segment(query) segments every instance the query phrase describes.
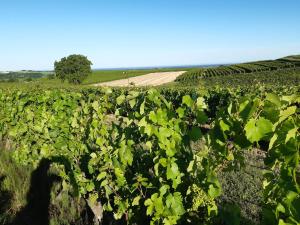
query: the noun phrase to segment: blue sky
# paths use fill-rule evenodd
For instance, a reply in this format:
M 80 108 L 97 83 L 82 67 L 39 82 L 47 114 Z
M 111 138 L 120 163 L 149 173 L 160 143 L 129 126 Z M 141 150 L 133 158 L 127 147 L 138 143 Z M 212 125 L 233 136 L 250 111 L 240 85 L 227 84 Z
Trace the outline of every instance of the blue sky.
M 86 55 L 93 63 L 95 68 L 155 66 L 205 64 L 238 62 L 262 59 L 270 59 L 292 54 L 300 54 L 300 0 L 294 0 L 205 0 L 93 0 L 7 0 L 0 2 L 0 70 L 39 69 L 52 69 L 54 61 L 70 54 L 76 53 Z

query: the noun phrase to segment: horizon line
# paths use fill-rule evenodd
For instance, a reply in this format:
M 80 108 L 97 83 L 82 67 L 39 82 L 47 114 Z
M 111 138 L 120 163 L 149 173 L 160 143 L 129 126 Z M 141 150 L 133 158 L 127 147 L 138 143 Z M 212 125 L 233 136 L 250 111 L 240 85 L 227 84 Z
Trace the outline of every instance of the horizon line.
M 137 70 L 156 69 L 181 68 L 199 68 L 212 66 L 227 65 L 240 63 L 242 62 L 232 62 L 230 63 L 215 63 L 199 64 L 195 64 L 179 65 L 181 64 L 175 65 L 164 65 L 144 66 L 138 66 L 110 67 L 92 67 L 92 70 Z M 47 72 L 54 71 L 53 69 L 19 69 L 17 70 L 0 70 L 0 72 L 15 72 L 30 71 L 39 72 L 39 71 L 43 72 Z
M 178 68 L 198 68 L 213 66 L 225 65 L 229 65 L 243 63 L 248 63 L 257 61 L 274 60 L 290 56 L 294 56 L 298 54 L 292 54 L 290 55 L 285 56 L 278 58 L 272 59 L 268 59 L 260 60 L 262 59 L 257 60 L 233 62 L 228 62 L 220 63 L 222 62 L 216 63 L 194 64 L 189 64 L 183 65 L 185 64 L 169 65 L 163 65 L 143 66 L 129 66 L 109 67 L 92 67 L 92 70 L 132 70 L 154 69 L 159 69 Z M 0 72 L 17 72 L 26 71 L 45 72 L 50 71 L 48 72 L 55 71 L 52 69 L 20 69 L 16 70 L 0 70 Z

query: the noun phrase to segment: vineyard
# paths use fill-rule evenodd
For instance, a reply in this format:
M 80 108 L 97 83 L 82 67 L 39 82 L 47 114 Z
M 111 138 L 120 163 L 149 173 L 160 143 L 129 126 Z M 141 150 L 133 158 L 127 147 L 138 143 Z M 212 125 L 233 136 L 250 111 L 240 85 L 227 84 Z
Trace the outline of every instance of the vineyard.
M 3 1 L 0 5 L 0 26 L 2 33 L 0 42 L 0 225 L 300 225 L 300 0 L 284 1 L 202 1 L 198 0 L 182 1 L 161 0 L 147 1 L 88 1 Z
M 265 154 L 264 167 L 262 224 L 300 224 L 300 166 L 299 162 L 300 120 L 299 108 L 300 102 L 299 89 L 292 87 L 282 87 L 275 92 L 262 88 L 249 91 L 234 89 L 222 89 L 210 90 L 204 94 L 192 89 L 104 89 L 76 88 L 62 89 L 52 88 L 47 90 L 22 88 L 0 88 L 0 137 L 4 145 L 13 150 L 14 160 L 21 165 L 31 165 L 37 168 L 45 160 L 49 161 L 62 180 L 63 189 L 85 200 L 94 212 L 96 218 L 104 223 L 109 215 L 122 224 L 209 224 L 214 223 L 222 211 L 217 200 L 223 195 L 221 183 L 217 174 L 230 172 L 246 163 L 245 150 L 255 152 L 259 150 Z M 245 65 L 235 66 L 244 70 L 251 68 Z M 239 224 L 238 218 L 230 224 Z M 263 68 L 262 64 L 255 68 Z
M 249 90 L 253 91 L 254 87 L 258 87 L 262 85 L 270 87 L 273 91 L 285 88 L 281 87 L 292 87 L 300 85 L 300 69 L 290 69 L 288 70 L 267 72 L 267 71 L 263 72 L 259 72 L 248 74 L 237 74 L 225 76 L 221 76 L 211 77 L 205 78 L 200 81 L 200 85 L 202 85 L 208 88 L 209 87 L 213 88 L 217 86 L 223 87 L 234 88 L 240 87 L 245 90 L 249 89 Z M 189 85 L 189 83 L 185 83 L 185 85 Z
M 268 72 L 271 76 L 274 71 L 276 72 L 289 71 L 294 70 L 300 66 L 300 56 L 291 56 L 276 60 L 262 61 L 230 65 L 216 67 L 204 69 L 200 69 L 192 70 L 178 77 L 175 81 L 182 83 L 191 83 L 196 82 L 202 79 L 218 77 L 226 77 L 232 75 L 242 75 L 246 74 L 249 75 L 256 74 L 260 72 Z

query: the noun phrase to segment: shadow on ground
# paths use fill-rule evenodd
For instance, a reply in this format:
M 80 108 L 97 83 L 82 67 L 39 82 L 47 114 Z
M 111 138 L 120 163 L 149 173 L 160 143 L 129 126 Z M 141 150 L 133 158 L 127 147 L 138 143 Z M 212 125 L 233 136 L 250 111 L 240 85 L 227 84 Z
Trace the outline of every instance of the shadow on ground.
M 0 176 L 0 224 L 5 224 L 7 220 L 10 220 L 5 215 L 9 214 L 9 211 L 11 207 L 11 203 L 13 196 L 14 195 L 10 192 L 2 189 L 4 181 L 6 177 L 1 175 Z
M 27 195 L 27 205 L 18 212 L 15 218 L 11 224 L 12 225 L 49 225 L 49 212 L 50 198 L 51 198 L 50 194 L 53 184 L 59 180 L 57 176 L 47 174 L 50 167 L 50 160 L 43 159 L 40 163 L 36 170 L 32 172 L 30 184 L 30 188 Z

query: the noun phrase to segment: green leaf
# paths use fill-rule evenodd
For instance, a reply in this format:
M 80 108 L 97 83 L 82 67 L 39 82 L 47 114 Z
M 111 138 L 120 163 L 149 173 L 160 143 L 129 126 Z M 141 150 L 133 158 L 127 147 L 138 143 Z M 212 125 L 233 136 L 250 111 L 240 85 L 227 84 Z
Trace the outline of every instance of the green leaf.
M 162 214 L 164 211 L 164 206 L 162 198 L 162 196 L 158 197 L 153 200 L 155 209 L 157 214 Z
M 168 180 L 172 180 L 173 182 L 172 186 L 175 190 L 177 187 L 181 182 L 181 176 L 178 166 L 174 161 L 173 163 L 170 164 L 172 165 L 168 165 L 167 168 L 167 178 Z
M 269 93 L 268 95 L 267 93 L 266 100 L 271 102 L 277 106 L 278 107 L 282 106 L 281 105 L 280 98 L 276 95 L 272 93 Z
M 93 159 L 97 158 L 97 154 L 94 152 L 90 154 L 91 158 Z
M 130 144 L 128 139 L 127 144 L 126 146 L 126 142 L 125 140 L 121 142 L 121 146 L 119 150 L 119 155 L 121 162 L 125 165 L 132 165 L 133 157 L 131 146 L 132 143 Z
M 159 125 L 163 125 L 167 124 L 168 120 L 167 111 L 165 109 L 159 108 L 156 113 L 157 122 Z
M 198 109 L 207 109 L 207 104 L 206 106 L 205 99 L 202 97 L 198 97 L 196 103 Z
M 193 102 L 192 98 L 188 95 L 184 95 L 186 96 L 183 96 L 182 103 L 188 106 L 188 107 L 192 107 L 194 102 Z
M 172 179 L 172 180 L 174 179 L 180 174 L 179 169 L 177 164 L 173 162 L 172 164 L 167 167 L 167 179 Z
M 72 117 L 72 120 L 71 127 L 76 128 L 80 127 L 79 126 L 77 120 L 78 119 L 74 117 L 73 119 Z
M 164 185 L 158 190 L 160 191 L 160 195 L 163 196 L 167 193 L 166 192 L 170 189 L 170 186 L 168 185 Z
M 96 111 L 99 109 L 99 102 L 98 101 L 94 101 L 92 104 L 93 109 Z
M 18 132 L 16 128 L 12 128 L 14 129 L 9 130 L 8 135 L 9 133 L 9 136 L 13 137 L 17 137 Z
M 300 103 L 300 96 L 296 94 L 288 96 L 282 96 L 282 100 L 288 102 L 289 104 L 294 103 Z
M 157 117 L 154 111 L 151 111 L 149 114 L 149 118 L 152 122 L 157 123 Z
M 113 209 L 109 201 L 107 204 L 106 202 L 103 206 L 103 208 L 105 211 L 112 212 L 113 210 Z
M 280 112 L 280 108 L 277 108 L 273 103 L 266 101 L 264 103 L 263 110 L 261 115 L 265 118 L 269 120 L 273 123 L 275 123 L 279 120 Z
M 138 126 L 141 127 L 146 127 L 147 124 L 146 119 L 144 116 L 138 123 Z
M 215 185 L 211 184 L 209 186 L 208 193 L 210 197 L 215 198 L 219 196 L 220 196 L 220 195 L 222 191 L 220 187 L 216 187 Z
M 195 160 L 192 160 L 192 162 L 191 160 L 187 169 L 187 172 L 192 172 L 193 169 L 195 164 Z
M 125 95 L 120 95 L 119 98 L 118 96 L 116 100 L 118 105 L 120 105 L 124 102 L 126 98 Z
M 147 141 L 145 144 L 148 149 L 151 150 L 152 148 L 152 142 L 151 141 Z
M 117 179 L 118 185 L 122 187 L 123 186 L 124 186 L 126 182 L 124 171 L 123 171 L 119 168 L 115 168 L 115 174 Z
M 208 118 L 206 114 L 204 114 L 206 113 L 202 111 L 198 111 L 197 114 L 197 122 L 201 124 L 203 124 L 207 122 L 208 120 Z
M 161 158 L 159 161 L 159 162 L 163 167 L 167 167 L 167 159 L 165 158 Z
M 145 102 L 144 100 L 140 107 L 140 114 L 143 115 L 145 111 Z
M 222 120 L 221 119 L 220 123 L 219 123 L 221 128 L 223 132 L 228 131 L 230 130 L 230 126 L 227 124 Z
M 273 124 L 268 120 L 262 117 L 261 116 L 258 120 L 252 119 L 249 120 L 245 127 L 246 135 L 248 140 L 253 143 L 262 140 L 267 134 L 271 133 L 273 128 Z
M 176 111 L 178 115 L 179 118 L 183 118 L 185 114 L 185 109 L 181 107 L 179 107 Z
M 158 136 L 159 140 L 164 141 L 164 139 L 170 137 L 172 134 L 172 130 L 168 128 L 164 127 L 160 127 L 159 130 L 159 132 L 157 136 Z
M 216 204 L 211 204 L 213 205 L 208 205 L 208 209 L 207 207 L 208 211 L 208 215 L 212 217 L 217 215 L 218 211 L 218 208 Z M 234 223 L 230 223 L 230 225 L 234 225 Z
M 49 155 L 50 151 L 49 146 L 45 144 L 41 147 L 41 152 L 40 152 L 42 156 L 47 157 Z
M 88 199 L 91 204 L 95 205 L 97 203 L 98 195 L 94 193 L 92 194 L 93 193 L 89 194 L 89 195 Z
M 183 207 L 182 197 L 180 192 L 175 192 L 174 195 L 170 194 L 167 196 L 166 201 L 166 205 L 173 213 L 171 214 L 178 216 L 180 216 L 184 214 L 185 212 L 184 205 Z
M 280 219 L 278 225 L 296 225 L 293 223 L 287 223 L 283 221 L 285 220 Z
M 102 179 L 106 177 L 107 173 L 106 172 L 102 172 L 97 176 L 96 180 L 99 181 L 103 180 Z
M 147 199 L 144 203 L 144 204 L 147 208 L 146 214 L 148 215 L 152 215 L 154 210 L 154 205 L 151 199 Z
M 279 213 L 285 213 L 286 210 L 285 210 L 284 206 L 280 203 L 279 203 L 276 208 L 276 211 L 275 212 L 277 217 L 279 217 Z
M 108 184 L 108 180 L 103 180 L 100 185 L 102 187 L 106 186 Z
M 136 103 L 136 99 L 133 99 L 129 101 L 129 104 L 132 109 L 134 107 Z
M 279 136 L 275 133 L 270 140 L 269 146 L 269 150 L 273 148 L 274 143 L 277 141 L 278 137 Z
M 249 100 L 244 101 L 246 102 L 241 103 L 239 109 L 240 117 L 245 121 L 247 121 L 253 114 L 257 108 L 259 104 L 259 100 L 258 99 L 254 99 L 256 100 L 250 102 Z
M 145 127 L 145 130 L 144 130 L 147 135 L 150 136 L 153 134 L 153 126 L 151 124 L 147 124 Z
M 280 123 L 286 119 L 290 116 L 296 113 L 297 107 L 295 106 L 290 106 L 292 107 L 288 107 L 287 109 L 280 112 L 280 118 L 278 123 Z
M 163 223 L 163 225 L 176 225 L 177 224 L 177 220 L 178 220 L 176 216 L 171 216 L 173 217 L 170 216 L 166 218 L 164 218 Z M 154 224 L 149 224 L 152 225 Z
M 89 192 L 93 191 L 95 188 L 94 184 L 91 182 L 89 182 L 86 186 L 86 190 Z
M 134 198 L 132 202 L 132 206 L 138 206 L 139 204 L 140 198 L 141 200 L 141 196 L 138 196 Z
M 190 130 L 189 135 L 192 141 L 195 141 L 200 140 L 198 139 L 202 136 L 201 129 L 198 127 L 193 127 L 191 131 Z
M 285 143 L 286 143 L 291 139 L 297 138 L 296 137 L 296 135 L 298 128 L 296 127 L 288 131 L 287 135 L 286 136 Z

